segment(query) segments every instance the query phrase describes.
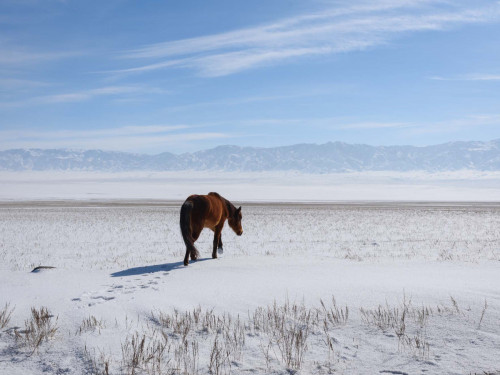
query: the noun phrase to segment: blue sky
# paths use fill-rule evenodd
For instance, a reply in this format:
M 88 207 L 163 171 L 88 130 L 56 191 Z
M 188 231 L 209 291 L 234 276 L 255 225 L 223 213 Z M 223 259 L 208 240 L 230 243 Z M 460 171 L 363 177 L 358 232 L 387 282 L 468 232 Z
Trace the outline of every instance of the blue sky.
M 311 1 L 232 1 L 22 0 L 0 0 L 0 149 L 21 148 L 94 148 L 148 153 L 171 152 L 190 152 L 225 144 L 266 147 L 302 143 L 322 143 L 333 141 L 378 145 L 401 144 L 424 145 L 460 140 L 487 140 L 500 138 L 500 1 L 468 1 L 455 0 Z

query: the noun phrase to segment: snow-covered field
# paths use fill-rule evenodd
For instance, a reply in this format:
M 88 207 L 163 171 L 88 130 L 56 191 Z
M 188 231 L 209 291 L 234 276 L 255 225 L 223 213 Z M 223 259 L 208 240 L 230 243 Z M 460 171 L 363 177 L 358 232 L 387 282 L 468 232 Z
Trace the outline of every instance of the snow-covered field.
M 234 172 L 212 171 L 156 172 L 137 171 L 133 172 L 118 172 L 50 171 L 38 172 L 34 171 L 14 172 L 0 171 L 0 201 L 17 200 L 47 200 L 68 199 L 91 200 L 136 199 L 181 200 L 186 198 L 186 192 L 203 192 L 216 191 L 232 199 L 255 202 L 269 201 L 273 202 L 340 201 L 474 201 L 500 201 L 500 172 L 492 171 L 462 170 L 458 171 L 429 173 L 424 171 L 398 172 L 393 171 L 311 174 L 296 172 Z
M 27 202 L 11 201 L 0 205 L 0 374 L 163 373 L 244 373 L 361 374 L 469 374 L 500 371 L 500 204 L 480 203 L 243 204 L 243 236 L 238 237 L 227 228 L 223 231 L 224 252 L 217 261 L 210 259 L 212 236 L 206 229 L 197 243 L 203 258 L 187 267 L 182 266 L 183 245 L 178 226 L 179 202 L 71 201 Z M 31 329 L 25 330 L 32 317 L 31 307 L 41 314 Z M 31 273 L 39 265 L 56 267 Z

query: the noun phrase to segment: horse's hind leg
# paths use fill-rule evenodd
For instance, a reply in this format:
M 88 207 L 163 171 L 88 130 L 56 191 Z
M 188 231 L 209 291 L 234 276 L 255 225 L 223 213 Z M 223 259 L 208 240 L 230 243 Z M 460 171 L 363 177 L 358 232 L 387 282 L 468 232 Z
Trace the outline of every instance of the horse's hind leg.
M 201 232 L 202 228 L 195 228 L 192 233 L 192 235 L 194 242 L 198 239 Z M 197 260 L 199 257 L 199 253 L 197 249 L 195 247 L 189 254 L 190 254 L 191 260 Z M 188 256 L 188 251 L 186 254 L 186 258 Z

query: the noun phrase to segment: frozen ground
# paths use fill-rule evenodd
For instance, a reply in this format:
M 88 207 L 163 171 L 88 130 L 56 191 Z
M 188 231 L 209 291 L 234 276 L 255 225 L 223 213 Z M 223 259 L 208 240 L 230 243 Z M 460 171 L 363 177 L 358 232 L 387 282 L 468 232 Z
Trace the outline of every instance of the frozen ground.
M 294 172 L 221 172 L 214 171 L 160 172 L 125 172 L 117 173 L 60 171 L 46 172 L 10 172 L 0 171 L 0 201 L 33 199 L 38 200 L 71 199 L 87 200 L 120 199 L 141 199 L 184 200 L 188 191 L 206 192 L 214 191 L 237 200 L 248 201 L 296 202 L 315 201 L 418 201 L 500 201 L 500 172 L 489 172 L 465 170 L 461 171 L 429 173 L 424 171 L 402 172 L 385 171 L 320 174 L 309 174 Z
M 110 374 L 156 373 L 263 373 L 284 374 L 297 371 L 303 374 L 352 373 L 373 374 L 481 374 L 500 370 L 500 204 L 486 203 L 243 204 L 243 237 L 237 237 L 227 228 L 223 231 L 224 252 L 218 260 L 209 259 L 212 237 L 206 229 L 197 243 L 203 259 L 186 267 L 182 266 L 183 243 L 178 228 L 179 202 L 69 201 L 27 202 L 12 201 L 0 204 L 0 308 L 10 302 L 11 318 L 0 331 L 0 374 L 58 374 L 105 373 L 107 365 Z M 51 316 L 45 319 L 58 329 L 35 346 L 24 331 L 32 308 L 47 307 Z M 36 265 L 57 267 L 30 273 Z

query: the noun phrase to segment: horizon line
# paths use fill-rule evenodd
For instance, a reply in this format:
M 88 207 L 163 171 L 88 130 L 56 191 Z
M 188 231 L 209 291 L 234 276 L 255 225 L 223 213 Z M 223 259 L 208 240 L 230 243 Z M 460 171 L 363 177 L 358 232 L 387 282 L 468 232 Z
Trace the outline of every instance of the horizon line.
M 423 148 L 458 143 L 469 143 L 473 142 L 486 143 L 500 141 L 500 137 L 484 141 L 478 140 L 463 140 L 451 141 L 420 146 L 416 145 L 404 144 L 378 145 L 363 143 L 352 143 L 341 141 L 330 141 L 322 143 L 299 143 L 277 146 L 271 146 L 267 147 L 263 146 L 241 146 L 233 144 L 222 144 L 217 146 L 196 151 L 177 153 L 166 151 L 152 154 L 137 152 L 115 150 L 95 148 L 90 148 L 86 149 L 82 148 L 18 148 L 0 149 L 0 152 L 19 151 L 64 151 L 83 152 L 96 151 L 112 153 L 120 153 L 136 155 L 142 155 L 155 156 L 167 153 L 178 156 L 179 155 L 190 154 L 212 150 L 223 147 L 235 147 L 241 149 L 271 149 L 291 147 L 303 145 L 322 146 L 335 143 L 356 146 L 381 147 L 404 147 Z

